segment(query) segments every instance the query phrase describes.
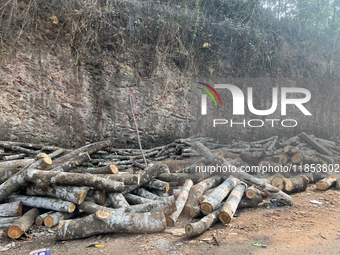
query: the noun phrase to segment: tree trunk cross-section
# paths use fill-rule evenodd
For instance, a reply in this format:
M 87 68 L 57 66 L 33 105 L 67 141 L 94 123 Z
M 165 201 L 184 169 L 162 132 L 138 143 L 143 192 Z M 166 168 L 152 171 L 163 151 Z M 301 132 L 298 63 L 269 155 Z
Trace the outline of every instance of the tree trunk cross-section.
M 7 234 L 10 238 L 17 239 L 30 228 L 33 224 L 35 220 L 35 219 L 39 214 L 39 210 L 35 208 L 34 208 L 25 213 L 22 217 L 15 221 L 9 228 L 7 232 Z

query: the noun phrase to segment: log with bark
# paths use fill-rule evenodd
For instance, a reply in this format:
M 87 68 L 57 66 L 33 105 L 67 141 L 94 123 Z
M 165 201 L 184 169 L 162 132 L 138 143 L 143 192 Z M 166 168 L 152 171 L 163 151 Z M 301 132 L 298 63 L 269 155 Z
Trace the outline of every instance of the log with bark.
M 16 202 L 9 203 L 1 204 L 0 205 L 0 217 L 11 217 L 20 216 L 22 215 L 22 211 L 23 207 L 22 206 L 22 202 L 20 201 Z
M 48 211 L 48 212 L 41 214 L 35 218 L 35 225 L 40 226 L 44 223 L 44 221 L 45 217 L 53 213 L 56 213 L 53 211 Z
M 286 180 L 284 176 L 280 173 L 278 173 L 276 174 L 271 177 L 271 181 L 270 184 L 274 187 L 278 188 L 279 190 L 283 190 L 285 186 L 285 180 Z
M 199 198 L 202 196 L 205 191 L 218 185 L 221 183 L 221 177 L 217 175 L 215 175 L 193 186 L 190 190 L 187 202 L 183 210 L 183 213 L 192 217 L 196 217 L 197 215 L 197 210 L 191 210 L 193 207 L 198 206 L 199 202 Z
M 7 161 L 19 159 L 23 159 L 24 158 L 26 154 L 24 153 L 20 154 L 18 154 L 7 156 L 3 156 L 3 157 L 2 159 Z
M 9 228 L 7 232 L 8 237 L 12 238 L 13 239 L 17 239 L 31 227 L 34 223 L 35 219 L 39 214 L 39 210 L 35 208 L 33 208 L 27 212 L 21 217 L 12 224 Z
M 216 188 L 215 189 L 203 202 L 200 207 L 203 214 L 207 215 L 217 209 L 217 208 L 221 203 L 227 196 L 232 189 L 236 186 L 239 180 L 233 176 L 229 176 L 223 183 Z
M 161 232 L 166 229 L 166 219 L 163 212 L 159 211 L 140 213 L 120 213 L 112 214 L 109 212 L 103 212 L 99 211 L 94 214 L 84 217 L 76 219 L 63 221 L 59 223 L 57 236 L 56 237 L 57 240 L 68 240 L 82 238 L 100 234 L 113 233 L 129 233 L 140 234 Z
M 151 163 L 145 168 L 143 173 L 141 174 L 140 181 L 139 185 L 132 185 L 124 189 L 123 193 L 125 194 L 130 192 L 139 187 L 144 185 L 148 183 L 152 180 L 159 176 L 160 174 L 165 173 L 169 173 L 169 169 L 167 165 L 163 164 L 162 165 L 158 163 Z
M 148 203 L 154 201 L 146 198 L 131 194 L 125 194 L 124 196 L 126 200 L 130 205 L 134 205 Z
M 11 195 L 8 199 L 9 201 L 14 202 L 21 201 L 24 206 L 27 206 L 41 208 L 50 210 L 63 212 L 67 212 L 71 213 L 75 210 L 76 206 L 74 203 L 58 199 L 43 197 L 32 196 L 16 195 Z
M 45 188 L 41 188 L 36 185 L 32 183 L 27 186 L 26 193 L 26 195 L 39 196 L 48 196 L 61 199 L 67 201 L 72 202 L 76 204 L 81 204 L 84 200 L 87 194 L 89 187 L 66 186 L 62 186 L 52 185 Z
M 111 164 L 106 166 L 95 168 L 87 168 L 87 169 L 82 171 L 82 173 L 99 174 L 114 174 L 118 173 L 118 168 L 113 164 Z
M 284 184 L 284 191 L 289 194 L 292 193 L 296 192 L 300 192 L 305 191 L 307 187 L 309 182 L 309 178 L 304 175 L 300 175 L 291 178 L 285 179 Z
M 193 185 L 193 181 L 189 179 L 188 179 L 183 186 L 181 191 L 177 199 L 176 200 L 176 210 L 173 214 L 169 215 L 166 219 L 167 226 L 174 226 L 174 225 L 182 211 L 184 207 L 187 200 L 190 189 Z
M 220 210 L 219 218 L 222 223 L 226 224 L 230 223 L 237 208 L 245 191 L 247 187 L 247 185 L 243 182 L 239 182 L 231 192 L 226 201 Z
M 331 187 L 335 184 L 337 179 L 335 177 L 331 176 L 327 177 L 323 179 L 316 183 L 317 189 L 320 190 L 326 190 Z
M 320 143 L 316 141 L 304 132 L 298 135 L 298 136 L 314 148 L 323 154 L 328 155 L 326 156 L 331 156 L 334 154 L 331 151 L 326 148 Z
M 323 160 L 319 158 L 314 156 L 310 156 L 306 155 L 302 152 L 301 152 L 292 156 L 291 161 L 292 163 L 301 164 L 323 164 Z
M 130 206 L 128 202 L 126 200 L 124 196 L 120 193 L 109 193 L 107 198 L 108 202 L 108 204 L 112 206 L 114 208 L 121 208 Z
M 47 155 L 51 158 L 52 159 L 60 155 L 65 152 L 65 149 L 61 148 L 57 150 L 56 150 L 53 152 Z
M 106 200 L 106 191 L 104 190 L 90 190 L 87 195 L 85 199 L 87 201 L 91 201 L 95 202 L 95 203 L 100 205 L 104 205 Z
M 44 225 L 51 228 L 52 227 L 56 226 L 61 220 L 65 220 L 70 219 L 74 217 L 78 214 L 78 211 L 74 211 L 73 213 L 57 212 L 55 212 L 46 216 L 44 219 Z
M 189 222 L 186 226 L 185 228 L 186 234 L 187 237 L 191 237 L 200 235 L 204 233 L 207 230 L 215 223 L 218 221 L 219 217 L 220 210 L 218 209 L 202 218 L 200 221 L 193 223 Z
M 156 189 L 160 190 L 164 192 L 168 192 L 170 187 L 169 183 L 161 180 L 153 179 L 155 180 L 153 180 L 143 186 L 146 187 L 150 189 Z
M 31 163 L 22 169 L 6 181 L 0 185 L 0 202 L 2 201 L 16 191 L 20 190 L 25 184 L 26 183 L 26 179 L 27 174 L 31 169 L 35 168 L 40 169 L 44 169 L 48 166 L 51 165 L 52 161 L 46 154 L 42 153 L 37 155 L 35 162 Z
M 86 186 L 93 187 L 97 189 L 102 189 L 102 190 L 119 192 L 124 190 L 124 183 L 102 178 L 94 175 L 88 174 L 71 173 L 65 172 L 45 171 L 41 171 L 34 169 L 29 169 L 25 177 L 26 181 L 29 181 L 43 188 L 47 187 L 53 184 L 61 185 L 78 186 Z
M 252 199 L 256 196 L 258 195 L 265 196 L 264 192 L 261 191 L 257 189 L 253 186 L 251 186 L 247 188 L 246 193 L 245 193 L 247 198 Z
M 141 175 L 139 174 L 113 174 L 107 175 L 109 174 L 101 175 L 103 174 L 98 174 L 98 176 L 103 178 L 115 181 L 122 182 L 125 184 L 123 185 L 140 185 L 140 179 Z
M 35 161 L 34 159 L 20 159 L 22 160 L 17 160 L 2 162 L 0 164 L 0 184 L 1 184 L 17 173 L 19 170 Z
M 136 195 L 152 200 L 156 200 L 160 198 L 160 197 L 147 190 L 143 188 L 138 188 L 132 191 L 132 193 L 134 193 Z
M 7 228 L 11 226 L 14 222 L 20 218 L 19 216 L 17 217 L 0 217 L 0 228 Z
M 175 182 L 184 183 L 187 179 L 191 179 L 194 183 L 197 183 L 204 180 L 204 173 L 194 173 L 196 174 L 190 173 L 164 173 L 157 176 L 157 179 L 167 182 Z
M 250 208 L 257 207 L 259 203 L 260 203 L 264 200 L 263 199 L 261 195 L 256 195 L 254 198 L 250 199 L 246 197 L 242 198 L 239 204 L 238 203 L 238 207 L 239 209 L 244 208 Z

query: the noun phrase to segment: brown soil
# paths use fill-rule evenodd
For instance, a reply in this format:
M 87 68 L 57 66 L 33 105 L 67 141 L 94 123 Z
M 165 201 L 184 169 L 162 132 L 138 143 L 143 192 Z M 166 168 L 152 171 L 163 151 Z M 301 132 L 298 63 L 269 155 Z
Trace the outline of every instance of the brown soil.
M 276 207 L 269 209 L 262 207 L 254 209 L 244 209 L 237 212 L 236 216 L 228 226 L 224 226 L 220 223 L 214 225 L 212 229 L 200 236 L 190 239 L 165 233 L 142 235 L 112 234 L 65 242 L 56 241 L 54 237 L 57 227 L 50 230 L 44 226 L 39 229 L 35 226 L 30 230 L 31 240 L 14 240 L 15 246 L 9 249 L 5 254 L 27 254 L 34 249 L 49 248 L 52 255 L 63 254 L 153 254 L 233 254 L 318 254 L 340 253 L 340 242 L 336 241 L 340 238 L 340 223 L 337 219 L 340 209 L 340 190 L 330 190 L 323 192 L 317 191 L 315 185 L 311 185 L 305 192 L 292 195 L 294 203 L 294 207 Z M 175 224 L 175 228 L 183 228 L 189 219 L 184 216 Z M 1 247 L 13 241 L 3 234 L 0 241 Z M 89 245 L 95 243 L 106 244 L 105 248 L 100 249 L 95 247 L 85 248 Z M 253 241 L 269 246 L 265 248 L 252 246 Z M 310 200 L 319 200 L 323 205 L 310 204 Z

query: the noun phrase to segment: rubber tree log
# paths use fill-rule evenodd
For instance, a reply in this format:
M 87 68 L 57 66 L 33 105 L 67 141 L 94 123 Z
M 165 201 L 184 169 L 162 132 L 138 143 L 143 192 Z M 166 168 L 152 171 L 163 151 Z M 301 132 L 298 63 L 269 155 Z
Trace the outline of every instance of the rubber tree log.
M 0 202 L 2 201 L 16 191 L 20 190 L 25 184 L 26 182 L 25 178 L 28 172 L 29 171 L 34 168 L 40 169 L 44 169 L 49 165 L 53 162 L 52 161 L 46 154 L 42 153 L 37 155 L 37 158 L 35 162 L 31 163 L 22 169 L 6 181 L 0 185 Z
M 65 152 L 65 149 L 61 148 L 57 150 L 56 150 L 53 152 L 47 155 L 51 158 L 52 159 L 60 155 Z
M 230 223 L 236 210 L 247 187 L 246 183 L 241 182 L 236 185 L 236 186 L 232 191 L 227 200 L 224 204 L 220 210 L 219 218 L 222 223 L 226 224 Z
M 265 196 L 264 192 L 261 191 L 257 189 L 253 186 L 251 186 L 247 188 L 246 193 L 245 193 L 247 198 L 252 199 L 256 196 L 258 195 Z
M 320 190 L 326 190 L 331 187 L 336 183 L 336 179 L 337 178 L 329 176 L 331 177 L 327 177 L 323 179 L 316 183 L 317 189 Z
M 335 188 L 339 190 L 340 188 L 340 179 L 339 177 L 336 181 L 336 185 Z
M 82 171 L 82 173 L 99 174 L 114 174 L 118 173 L 118 168 L 113 164 L 111 164 L 106 166 L 95 168 L 88 168 Z
M 112 214 L 108 213 L 107 217 L 99 219 L 96 216 L 100 211 L 95 214 L 80 218 L 71 220 L 63 221 L 59 223 L 57 236 L 56 237 L 57 240 L 68 240 L 82 238 L 100 234 L 113 233 L 131 233 L 138 234 L 162 232 L 166 229 L 166 220 L 163 212 L 155 211 L 156 212 L 138 213 L 122 213 Z
M 170 187 L 169 183 L 161 180 L 153 179 L 155 180 L 153 180 L 143 186 L 146 187 L 150 189 L 156 189 L 166 192 L 168 192 Z
M 198 206 L 199 202 L 199 198 L 202 196 L 205 191 L 214 187 L 221 183 L 221 177 L 217 175 L 215 175 L 193 186 L 190 190 L 187 202 L 183 210 L 183 213 L 192 217 L 196 217 L 196 209 L 192 213 L 191 210 L 194 206 Z
M 301 164 L 323 164 L 323 160 L 319 158 L 314 156 L 309 156 L 302 153 L 304 152 L 299 152 L 301 153 L 298 153 L 293 156 L 292 155 L 291 161 L 292 163 Z
M 285 186 L 285 180 L 286 180 L 282 174 L 278 173 L 274 175 L 273 175 L 271 179 L 271 185 L 274 187 L 278 188 L 280 190 L 284 190 Z
M 7 161 L 19 159 L 23 159 L 24 158 L 26 154 L 24 153 L 20 154 L 18 154 L 6 156 L 5 157 L 4 155 L 2 159 Z
M 244 172 L 237 168 L 237 171 L 232 173 L 235 177 L 245 182 L 249 185 L 253 185 L 257 188 L 266 193 L 267 197 L 272 197 L 283 203 L 287 205 L 292 205 L 292 198 L 288 195 L 278 189 L 267 183 Z M 212 162 L 219 164 L 223 167 L 227 167 L 227 170 L 233 166 L 222 157 L 217 157 L 210 151 L 200 142 L 194 142 L 193 147 L 206 158 Z M 227 175 L 231 173 L 225 173 Z
M 163 173 L 165 174 L 161 174 L 156 178 L 158 179 L 167 182 L 175 182 L 184 183 L 187 179 L 191 179 L 195 184 L 204 180 L 204 173 L 194 173 L 196 174 L 190 173 L 168 173 L 170 174 Z
M 100 150 L 104 149 L 113 145 L 113 141 L 111 140 L 106 140 L 108 141 L 103 141 L 95 143 L 90 144 L 77 149 L 72 151 L 61 157 L 54 160 L 52 165 L 50 165 L 46 170 L 50 170 L 59 166 L 62 166 L 66 162 L 70 162 L 76 157 L 83 153 L 88 153 L 88 155 L 90 155 Z
M 123 182 L 125 186 L 126 185 L 139 185 L 140 183 L 140 179 L 141 175 L 139 174 L 113 174 L 107 175 L 109 174 L 101 175 L 103 174 L 98 174 L 98 176 L 103 178 L 115 181 Z
M 56 226 L 61 220 L 65 220 L 70 219 L 74 217 L 78 214 L 78 211 L 75 211 L 72 213 L 54 212 L 54 213 L 47 215 L 44 219 L 44 225 L 51 228 L 52 227 Z
M 239 209 L 244 208 L 250 208 L 257 207 L 259 203 L 260 203 L 264 200 L 263 199 L 261 195 L 256 195 L 254 198 L 250 199 L 246 197 L 242 198 L 238 206 Z
M 79 209 L 80 210 L 90 214 L 94 213 L 99 210 L 104 211 L 108 211 L 114 213 L 124 212 L 139 213 L 152 211 L 161 210 L 163 211 L 165 215 L 169 215 L 176 211 L 175 200 L 173 196 L 168 196 L 170 197 L 163 197 L 157 200 L 148 203 L 135 205 L 119 208 L 114 209 L 98 205 L 91 201 L 85 201 L 78 207 Z
M 236 186 L 239 181 L 238 179 L 232 176 L 230 176 L 210 194 L 208 196 L 203 202 L 200 207 L 203 214 L 207 215 L 216 210 L 221 203 L 227 196 L 232 189 Z
M 306 176 L 302 175 L 301 175 L 287 179 L 285 179 L 284 186 L 284 191 L 289 194 L 292 193 L 296 192 L 300 192 L 305 191 L 308 185 L 309 181 L 309 180 Z
M 25 214 L 13 223 L 9 228 L 7 232 L 8 237 L 15 239 L 17 239 L 30 228 L 33 224 L 35 220 L 35 219 L 39 214 L 39 210 L 35 208 L 34 208 L 25 213 Z
M 110 206 L 111 205 L 114 208 L 122 208 L 130 206 L 128 202 L 126 200 L 124 196 L 120 193 L 109 193 L 107 198 Z
M 87 194 L 89 187 L 65 186 L 59 186 L 55 185 L 49 186 L 44 189 L 39 187 L 36 185 L 32 183 L 27 186 L 26 191 L 26 195 L 49 196 L 71 202 L 77 204 L 81 204 L 84 200 Z
M 131 194 L 125 194 L 124 196 L 127 202 L 132 205 L 141 204 L 152 202 L 152 200 L 145 198 L 135 195 Z
M 0 216 L 0 228 L 7 228 L 11 226 L 14 222 L 20 218 L 21 217 L 7 217 L 1 218 Z
M 22 214 L 22 202 L 20 201 L 15 202 L 2 204 L 0 204 L 0 217 L 10 217 L 21 216 Z
M 181 191 L 177 199 L 176 200 L 176 211 L 172 214 L 170 215 L 166 218 L 167 226 L 173 226 L 175 222 L 176 222 L 184 207 L 187 200 L 190 189 L 193 185 L 193 181 L 189 179 L 188 179 L 183 186 Z
M 67 212 L 71 213 L 75 210 L 76 206 L 74 203 L 58 199 L 42 197 L 31 196 L 17 195 L 13 195 L 8 198 L 9 201 L 22 201 L 22 205 L 27 206 L 41 208 L 56 211 Z
M 64 172 L 44 171 L 40 171 L 35 169 L 31 169 L 27 171 L 26 180 L 34 183 L 39 186 L 43 188 L 53 184 L 61 185 L 80 186 L 87 186 L 108 191 L 124 191 L 124 183 L 110 180 L 100 177 L 88 174 L 70 173 Z
M 158 163 L 154 164 L 153 162 L 146 167 L 140 177 L 140 181 L 139 185 L 132 185 L 126 188 L 123 192 L 124 194 L 129 193 L 133 190 L 137 188 L 146 184 L 157 177 L 162 173 L 166 173 L 170 171 L 169 170 L 168 166 L 164 164 L 162 165 Z
M 191 237 L 200 235 L 204 233 L 206 231 L 214 224 L 219 220 L 219 214 L 220 210 L 215 210 L 215 211 L 207 215 L 197 222 L 193 223 L 189 222 L 186 226 L 185 228 L 186 234 L 187 237 Z
M 44 221 L 45 217 L 53 213 L 56 213 L 53 211 L 48 211 L 48 212 L 41 214 L 35 218 L 35 225 L 40 226 L 44 223 Z
M 100 205 L 104 205 L 106 200 L 106 191 L 104 190 L 91 190 L 87 195 L 85 199 L 87 201 L 93 201 L 98 204 Z
M 156 200 L 160 198 L 160 197 L 147 190 L 143 188 L 138 188 L 131 192 L 134 193 L 136 195 L 152 200 Z

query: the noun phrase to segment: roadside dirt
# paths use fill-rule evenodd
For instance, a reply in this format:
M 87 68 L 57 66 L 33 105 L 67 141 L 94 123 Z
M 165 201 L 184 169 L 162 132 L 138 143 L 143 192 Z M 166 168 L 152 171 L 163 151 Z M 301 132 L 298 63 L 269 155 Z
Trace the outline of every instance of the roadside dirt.
M 294 206 L 290 207 L 276 207 L 268 209 L 262 206 L 255 209 L 246 209 L 238 210 L 231 224 L 225 226 L 220 223 L 214 225 L 209 231 L 198 237 L 190 239 L 166 233 L 143 235 L 112 234 L 97 236 L 85 239 L 62 242 L 55 240 L 56 227 L 51 230 L 45 227 L 38 228 L 34 226 L 29 233 L 33 238 L 27 240 L 11 240 L 3 233 L 0 242 L 1 247 L 14 241 L 15 246 L 4 252 L 4 254 L 29 254 L 30 251 L 48 247 L 53 255 L 66 254 L 104 254 L 108 255 L 119 254 L 205 254 L 321 254 L 340 254 L 340 224 L 338 217 L 340 210 L 340 190 L 330 190 L 323 192 L 317 191 L 315 185 L 311 185 L 305 192 L 292 195 Z M 185 225 L 190 219 L 182 216 L 174 227 L 183 231 Z M 85 248 L 92 243 L 106 244 L 105 248 L 99 249 L 95 247 Z M 253 241 L 269 246 L 265 248 L 252 246 Z M 309 200 L 316 200 L 324 203 L 321 205 L 311 204 Z

